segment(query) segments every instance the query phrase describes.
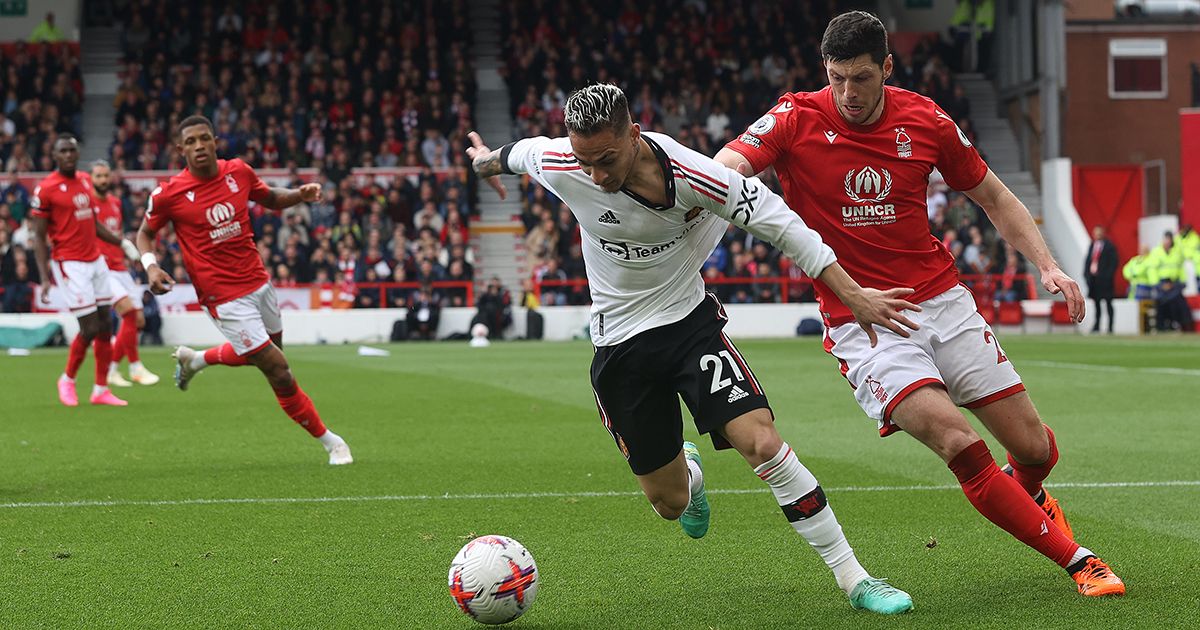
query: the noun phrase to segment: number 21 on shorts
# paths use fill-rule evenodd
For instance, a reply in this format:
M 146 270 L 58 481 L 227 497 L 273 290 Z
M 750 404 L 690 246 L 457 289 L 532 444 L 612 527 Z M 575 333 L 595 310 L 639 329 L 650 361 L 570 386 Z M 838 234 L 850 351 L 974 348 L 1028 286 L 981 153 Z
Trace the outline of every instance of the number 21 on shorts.
M 745 377 L 737 362 L 728 351 L 722 350 L 717 354 L 705 354 L 700 359 L 700 369 L 704 372 L 712 371 L 712 376 L 710 393 L 714 394 L 732 385 L 733 380 L 729 378 L 722 378 L 726 362 L 731 369 L 733 375 L 739 382 L 744 381 Z

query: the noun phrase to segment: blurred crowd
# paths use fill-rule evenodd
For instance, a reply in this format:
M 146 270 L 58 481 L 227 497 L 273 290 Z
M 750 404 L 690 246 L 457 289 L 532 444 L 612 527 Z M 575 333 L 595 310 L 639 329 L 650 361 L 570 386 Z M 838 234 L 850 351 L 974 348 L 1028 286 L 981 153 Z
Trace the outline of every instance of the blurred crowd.
M 820 37 L 828 20 L 848 7 L 842 2 L 771 1 L 759 0 L 700 2 L 677 0 L 626 1 L 621 3 L 560 5 L 537 1 L 504 7 L 505 67 L 516 136 L 565 136 L 562 108 L 570 92 L 591 82 L 614 82 L 629 95 L 632 116 L 644 129 L 665 133 L 710 157 L 772 106 L 784 92 L 820 90 L 827 84 L 819 54 Z M 980 208 L 936 179 L 930 190 L 930 226 L 955 254 L 963 274 L 1005 274 L 1005 280 L 996 284 L 997 299 L 1025 298 L 1024 259 L 1000 240 Z M 712 289 L 728 302 L 762 302 L 812 300 L 811 284 L 795 266 L 772 247 L 732 227 L 702 270 Z M 568 209 L 551 193 L 525 177 L 521 191 L 530 281 L 584 279 L 578 228 Z M 907 57 L 894 52 L 895 70 L 890 83 L 931 96 L 974 142 L 976 137 L 965 92 L 954 80 L 952 62 L 961 58 L 949 40 L 920 41 Z M 542 301 L 551 304 L 587 303 L 586 287 L 544 289 Z M 778 191 L 772 170 L 763 178 Z

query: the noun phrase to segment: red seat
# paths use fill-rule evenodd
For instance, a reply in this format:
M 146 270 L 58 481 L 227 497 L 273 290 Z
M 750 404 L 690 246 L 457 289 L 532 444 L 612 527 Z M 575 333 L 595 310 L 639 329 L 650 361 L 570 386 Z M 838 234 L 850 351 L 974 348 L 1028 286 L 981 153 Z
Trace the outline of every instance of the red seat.
M 999 305 L 997 323 L 1001 325 L 1024 326 L 1024 311 L 1020 302 L 1001 302 Z
M 1051 304 L 1050 320 L 1052 325 L 1075 325 L 1069 314 L 1068 306 L 1065 301 L 1057 300 Z

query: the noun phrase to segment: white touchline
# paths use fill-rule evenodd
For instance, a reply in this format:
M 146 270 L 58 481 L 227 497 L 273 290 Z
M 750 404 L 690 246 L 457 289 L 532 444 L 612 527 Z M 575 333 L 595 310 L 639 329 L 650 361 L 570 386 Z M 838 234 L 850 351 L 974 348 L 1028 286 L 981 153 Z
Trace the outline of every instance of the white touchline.
M 244 504 L 288 504 L 362 502 L 381 502 L 527 499 L 542 498 L 593 498 L 642 496 L 640 491 L 580 491 L 574 492 L 481 493 L 475 494 L 343 496 L 337 497 L 284 497 L 202 498 L 167 500 L 86 500 L 55 502 L 26 502 L 0 503 L 0 509 L 147 506 L 229 505 Z M 1045 487 L 1086 489 L 1107 488 L 1187 487 L 1200 487 L 1200 480 L 1170 480 L 1164 481 L 1116 482 L 1075 482 L 1047 483 Z M 852 486 L 826 488 L 826 493 L 867 492 L 937 491 L 960 490 L 960 485 Z M 742 489 L 709 489 L 708 494 L 764 494 L 769 492 L 769 488 L 746 488 Z
M 1059 369 L 1074 369 L 1084 371 L 1089 371 L 1119 373 L 1141 373 L 1189 376 L 1200 376 L 1200 370 L 1195 369 L 1164 367 L 1130 367 L 1062 362 L 1035 360 L 1018 360 L 1017 365 L 1022 366 L 1045 367 Z

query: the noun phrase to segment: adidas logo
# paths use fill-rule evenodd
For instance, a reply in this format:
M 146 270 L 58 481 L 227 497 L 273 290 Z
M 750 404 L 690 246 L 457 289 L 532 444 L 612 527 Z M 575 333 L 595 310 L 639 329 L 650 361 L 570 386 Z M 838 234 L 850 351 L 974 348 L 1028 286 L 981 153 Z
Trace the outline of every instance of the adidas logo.
M 611 210 L 606 212 L 598 218 L 598 222 L 606 224 L 617 225 L 621 224 L 619 220 Z
M 736 385 L 734 385 L 731 390 L 727 402 L 732 403 L 742 399 L 749 396 L 749 394 Z

